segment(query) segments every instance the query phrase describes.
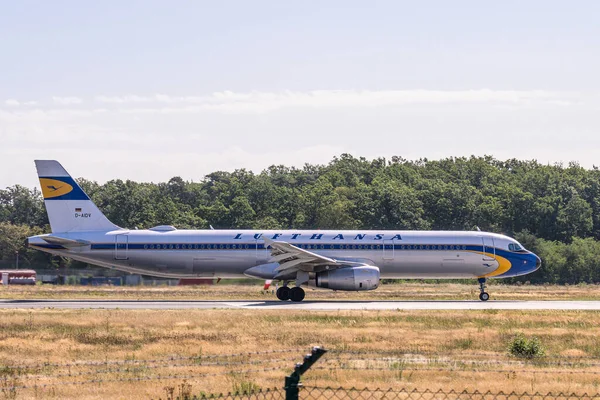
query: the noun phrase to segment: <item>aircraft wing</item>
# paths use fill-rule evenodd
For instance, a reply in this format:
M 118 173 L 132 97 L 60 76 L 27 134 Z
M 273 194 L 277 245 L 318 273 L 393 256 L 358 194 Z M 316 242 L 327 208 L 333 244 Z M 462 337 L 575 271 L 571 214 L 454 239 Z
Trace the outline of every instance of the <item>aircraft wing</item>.
M 288 275 L 298 271 L 313 272 L 321 267 L 338 268 L 350 265 L 364 265 L 364 263 L 354 262 L 346 260 L 337 260 L 302 249 L 284 241 L 274 241 L 267 238 L 263 238 L 265 245 L 270 246 L 271 256 L 271 262 L 276 262 L 280 264 L 275 270 L 278 274 L 273 278 L 276 279 L 280 276 Z

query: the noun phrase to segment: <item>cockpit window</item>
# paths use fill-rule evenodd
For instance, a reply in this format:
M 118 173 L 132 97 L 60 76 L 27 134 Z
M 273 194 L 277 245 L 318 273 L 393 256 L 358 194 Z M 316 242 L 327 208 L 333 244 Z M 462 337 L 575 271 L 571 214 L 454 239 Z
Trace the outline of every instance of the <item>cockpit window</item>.
M 518 244 L 510 243 L 508 247 L 510 251 L 520 251 L 524 249 Z

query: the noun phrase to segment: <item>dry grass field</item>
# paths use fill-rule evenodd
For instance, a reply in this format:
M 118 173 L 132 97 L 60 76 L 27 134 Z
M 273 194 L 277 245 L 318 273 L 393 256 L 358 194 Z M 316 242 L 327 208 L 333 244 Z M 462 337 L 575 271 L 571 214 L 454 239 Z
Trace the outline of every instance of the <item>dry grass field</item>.
M 321 345 L 331 351 L 303 379 L 306 386 L 326 386 L 472 390 L 595 393 L 600 391 L 600 321 L 598 312 L 516 311 L 348 311 L 333 312 L 254 310 L 192 310 L 188 311 L 122 310 L 46 310 L 0 310 L 0 398 L 30 398 L 131 399 L 166 398 L 168 390 L 191 386 L 192 393 L 208 393 L 283 386 L 283 378 L 313 345 Z M 547 355 L 531 362 L 507 355 L 507 346 L 517 333 L 539 337 Z M 187 295 L 196 291 L 204 296 L 215 287 L 197 289 L 175 289 Z M 143 295 L 173 296 L 159 289 L 155 292 L 143 290 Z M 116 293 L 117 297 L 131 294 L 126 290 Z M 257 351 L 263 354 L 230 355 Z M 464 296 L 459 289 L 453 296 Z
M 258 281 L 253 285 L 232 285 L 223 281 L 215 285 L 169 287 L 165 286 L 116 287 L 68 286 L 59 285 L 17 286 L 0 287 L 0 299 L 118 299 L 165 300 L 275 300 L 274 293 L 262 291 L 262 283 Z M 307 290 L 307 300 L 421 300 L 477 300 L 480 287 L 474 282 L 470 284 L 444 283 L 438 284 L 427 284 L 413 281 L 399 284 L 384 284 L 375 291 L 365 292 L 334 292 L 327 290 Z M 491 281 L 488 288 L 492 300 L 600 300 L 600 285 L 554 286 L 520 285 L 505 285 L 500 281 Z

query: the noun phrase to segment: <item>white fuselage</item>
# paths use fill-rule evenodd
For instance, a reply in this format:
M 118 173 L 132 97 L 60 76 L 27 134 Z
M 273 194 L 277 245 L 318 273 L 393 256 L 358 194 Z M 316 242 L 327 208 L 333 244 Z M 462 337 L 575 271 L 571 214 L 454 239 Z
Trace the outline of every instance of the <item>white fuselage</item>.
M 302 249 L 334 259 L 358 262 L 378 267 L 382 278 L 449 278 L 508 277 L 530 273 L 539 267 L 538 258 L 528 250 L 511 251 L 509 245 L 517 242 L 507 236 L 483 232 L 445 231 L 408 231 L 280 230 L 178 230 L 165 227 L 159 227 L 148 230 L 114 230 L 106 232 L 84 232 L 44 235 L 29 238 L 30 247 L 89 263 L 119 270 L 153 276 L 175 278 L 209 277 L 236 278 L 247 276 L 271 280 L 275 275 L 276 264 L 270 262 L 271 255 L 262 237 L 279 241 L 284 241 Z M 74 247 L 47 244 L 43 236 L 50 236 L 79 241 L 85 244 Z

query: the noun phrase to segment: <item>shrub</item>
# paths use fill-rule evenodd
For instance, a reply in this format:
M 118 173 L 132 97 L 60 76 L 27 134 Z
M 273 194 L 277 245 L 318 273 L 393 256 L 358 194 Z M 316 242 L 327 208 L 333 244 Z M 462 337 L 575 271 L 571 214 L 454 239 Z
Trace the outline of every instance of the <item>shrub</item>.
M 508 349 L 510 354 L 516 357 L 530 359 L 542 357 L 545 355 L 545 350 L 537 336 L 529 339 L 525 337 L 522 333 L 518 333 L 511 341 Z

